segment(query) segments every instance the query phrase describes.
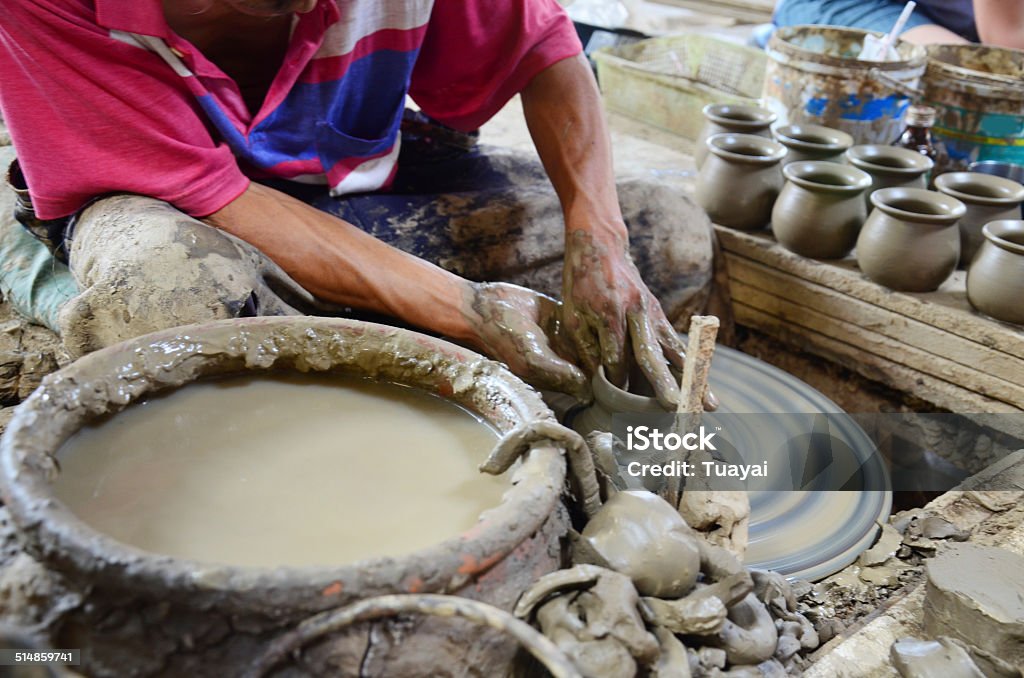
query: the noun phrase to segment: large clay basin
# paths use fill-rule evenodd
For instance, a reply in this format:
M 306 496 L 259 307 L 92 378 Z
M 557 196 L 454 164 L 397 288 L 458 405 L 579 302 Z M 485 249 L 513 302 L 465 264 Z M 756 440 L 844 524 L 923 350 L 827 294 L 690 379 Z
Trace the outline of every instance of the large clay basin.
M 47 629 L 53 646 L 83 649 L 83 669 L 91 676 L 171 675 L 238 676 L 269 642 L 312 614 L 376 595 L 411 592 L 439 592 L 471 597 L 510 610 L 523 589 L 538 577 L 559 568 L 569 521 L 561 499 L 566 467 L 559 449 L 542 443 L 509 471 L 509 488 L 499 505 L 486 512 L 472 530 L 403 557 L 313 568 L 249 568 L 203 564 L 155 554 L 125 545 L 88 527 L 53 495 L 51 481 L 60 471 L 53 456 L 62 443 L 86 423 L 126 407 L 145 396 L 207 377 L 275 371 L 323 372 L 367 377 L 417 387 L 445 396 L 478 413 L 503 433 L 526 422 L 555 419 L 539 395 L 499 364 L 450 343 L 401 329 L 344 319 L 291 317 L 221 321 L 155 333 L 91 354 L 52 375 L 17 410 L 0 445 L 0 492 L 27 552 L 72 593 L 63 602 L 78 600 Z M 306 648 L 299 659 L 307 675 L 502 676 L 517 650 L 514 640 L 461 620 L 408 617 L 398 620 L 359 625 Z

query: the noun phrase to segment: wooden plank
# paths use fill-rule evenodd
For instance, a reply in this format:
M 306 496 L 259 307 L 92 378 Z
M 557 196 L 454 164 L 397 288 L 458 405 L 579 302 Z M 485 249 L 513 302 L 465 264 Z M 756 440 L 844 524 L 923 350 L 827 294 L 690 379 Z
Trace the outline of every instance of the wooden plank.
M 800 350 L 806 351 L 837 363 L 869 379 L 880 382 L 892 388 L 912 394 L 945 409 L 959 413 L 1020 413 L 1021 409 L 1000 401 L 989 398 L 870 353 L 850 344 L 792 324 L 738 301 L 734 301 L 735 320 L 741 324 L 760 330 Z
M 729 256 L 727 262 L 730 280 L 761 290 L 832 317 L 878 333 L 941 358 L 950 360 L 987 375 L 1001 379 L 1009 379 L 1013 374 L 1021 375 L 1016 383 L 1024 382 L 1024 357 L 1010 355 L 920 321 L 882 308 L 817 284 L 739 256 Z M 731 292 L 735 297 L 737 293 L 735 285 Z
M 966 300 L 962 272 L 958 273 L 938 291 L 925 294 L 914 294 L 892 291 L 865 279 L 851 259 L 834 262 L 823 262 L 805 258 L 787 251 L 775 242 L 767 232 L 760 234 L 745 233 L 724 227 L 715 226 L 723 249 L 784 271 L 806 280 L 817 283 L 867 302 L 948 331 L 954 334 L 1015 356 L 1024 355 L 1024 331 L 1011 325 L 986 318 L 971 310 Z
M 773 6 L 772 2 L 759 2 L 755 0 L 748 2 L 741 2 L 737 0 L 728 1 L 690 0 L 653 0 L 659 4 L 681 7 L 701 13 L 728 17 L 750 23 L 767 23 L 771 21 Z
M 737 281 L 731 281 L 731 291 L 734 299 L 795 326 L 856 346 L 861 350 L 877 356 L 885 356 L 887 360 L 989 397 L 1024 409 L 1024 389 L 1021 385 L 991 376 L 852 323 L 836 319 L 786 299 Z

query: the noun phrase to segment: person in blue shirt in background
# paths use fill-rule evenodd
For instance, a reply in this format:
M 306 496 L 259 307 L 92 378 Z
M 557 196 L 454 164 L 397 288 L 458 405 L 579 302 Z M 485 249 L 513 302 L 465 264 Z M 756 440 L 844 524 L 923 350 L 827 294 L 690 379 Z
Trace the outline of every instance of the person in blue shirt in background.
M 1024 0 L 917 0 L 917 5 L 899 38 L 917 44 L 945 44 L 975 42 L 1002 47 L 1024 49 Z M 809 24 L 844 26 L 886 33 L 892 28 L 905 4 L 905 0 L 779 0 L 772 20 L 776 27 Z

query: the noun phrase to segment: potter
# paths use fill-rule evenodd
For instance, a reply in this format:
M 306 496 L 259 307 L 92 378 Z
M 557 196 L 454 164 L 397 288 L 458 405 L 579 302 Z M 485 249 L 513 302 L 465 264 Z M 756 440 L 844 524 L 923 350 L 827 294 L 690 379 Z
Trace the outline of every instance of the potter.
M 194 385 L 135 406 L 77 434 L 58 453 L 62 472 L 55 482 L 57 496 L 89 525 L 124 542 L 152 552 L 201 561 L 265 567 L 339 564 L 383 555 L 396 556 L 437 543 L 473 526 L 481 512 L 498 505 L 507 484 L 502 478 L 478 473 L 475 467 L 497 441 L 494 430 L 463 409 L 422 391 L 363 380 L 292 377 L 230 379 Z

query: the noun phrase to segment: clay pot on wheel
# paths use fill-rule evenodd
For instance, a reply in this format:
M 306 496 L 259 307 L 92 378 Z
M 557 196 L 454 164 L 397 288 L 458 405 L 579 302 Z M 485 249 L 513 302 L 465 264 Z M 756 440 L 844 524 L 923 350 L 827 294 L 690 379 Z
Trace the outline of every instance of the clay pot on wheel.
M 787 181 L 775 203 L 772 213 L 772 229 L 778 241 L 787 249 L 803 256 L 820 259 L 834 259 L 847 256 L 856 242 L 859 231 L 867 216 L 862 194 L 871 184 L 870 176 L 856 168 L 832 162 L 816 161 L 805 161 L 786 165 L 782 170 Z
M 706 120 L 695 142 L 694 157 L 697 168 L 701 168 L 708 153 L 705 141 L 711 136 L 722 133 L 754 134 L 759 136 L 770 137 L 770 126 L 777 120 L 777 115 L 767 109 L 754 106 L 731 104 L 708 104 L 701 110 Z
M 933 167 L 934 163 L 930 158 L 915 151 L 884 145 L 856 145 L 847 150 L 845 156 L 849 163 L 871 175 L 873 185 L 865 193 L 865 202 L 870 212 L 871 207 L 870 196 L 876 190 L 893 187 L 927 188 L 927 174 Z
M 969 267 L 967 277 L 967 296 L 969 301 L 977 310 L 999 320 L 1024 325 L 1024 253 L 1024 220 L 1003 220 L 989 223 L 982 228 L 984 240 Z
M 965 216 L 959 222 L 961 245 L 960 267 L 968 266 L 985 239 L 981 231 L 985 224 L 995 221 L 1016 219 L 1019 214 L 1019 208 L 1024 199 L 1024 185 L 1010 179 L 973 172 L 951 172 L 938 176 L 934 182 L 936 190 L 956 198 L 965 204 L 967 209 Z
M 788 152 L 783 161 L 783 166 L 796 162 L 817 160 L 822 161 L 842 162 L 844 152 L 853 145 L 853 137 L 842 131 L 823 126 L 810 124 L 794 124 L 775 128 L 773 132 L 775 140 L 785 146 Z
M 856 244 L 858 264 L 868 278 L 891 289 L 913 292 L 926 292 L 936 290 L 954 271 L 959 257 L 960 240 L 957 222 L 966 212 L 964 204 L 951 196 L 918 188 L 887 188 L 875 192 L 871 198 L 874 208 L 861 230 Z
M 715 223 L 740 230 L 751 231 L 763 228 L 770 221 L 772 206 L 784 183 L 779 164 L 787 152 L 784 146 L 767 138 L 746 134 L 719 134 L 708 138 L 706 144 L 710 152 L 698 176 L 696 191 L 697 200 Z

